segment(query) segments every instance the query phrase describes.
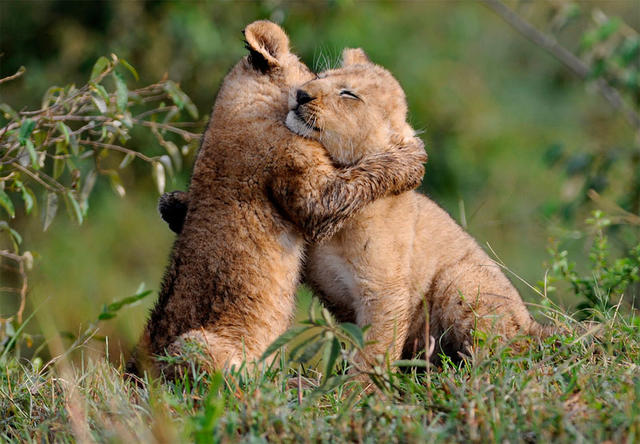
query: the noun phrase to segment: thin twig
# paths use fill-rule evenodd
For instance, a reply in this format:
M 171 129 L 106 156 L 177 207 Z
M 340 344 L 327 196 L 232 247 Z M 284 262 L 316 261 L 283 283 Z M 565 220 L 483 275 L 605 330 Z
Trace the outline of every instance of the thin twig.
M 152 128 L 157 128 L 164 129 L 182 136 L 184 140 L 188 142 L 192 140 L 199 140 L 201 136 L 199 134 L 171 126 L 171 125 L 154 122 L 132 118 L 132 121 L 141 125 L 146 126 Z
M 97 147 L 102 148 L 113 150 L 121 152 L 128 154 L 132 154 L 147 162 L 153 162 L 154 159 L 143 154 L 139 152 L 125 148 L 121 146 L 100 142 L 82 139 L 82 140 L 77 141 L 81 144 L 89 145 Z
M 539 31 L 499 0 L 480 0 L 505 21 L 524 36 L 548 52 L 582 79 L 587 79 L 592 70 L 591 67 L 564 47 L 555 39 Z M 601 78 L 594 81 L 601 94 L 610 104 L 616 110 L 621 110 L 629 124 L 637 131 L 640 131 L 640 115 L 631 107 L 625 102 L 620 92 L 609 84 L 605 79 Z
M 42 185 L 50 191 L 64 193 L 66 189 L 56 181 L 52 179 L 55 184 L 55 188 L 53 185 L 49 184 L 40 178 L 39 175 L 32 172 L 25 168 L 17 162 L 12 162 L 10 165 L 26 174 L 36 181 Z M 40 172 L 39 174 L 45 174 Z
M 13 80 L 21 76 L 26 72 L 26 68 L 22 65 L 15 74 L 7 77 L 3 78 L 0 79 L 0 84 Z

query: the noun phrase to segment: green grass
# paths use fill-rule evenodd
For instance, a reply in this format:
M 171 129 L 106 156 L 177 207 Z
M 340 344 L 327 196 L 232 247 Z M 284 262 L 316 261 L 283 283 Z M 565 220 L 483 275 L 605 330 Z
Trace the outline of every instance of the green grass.
M 640 438 L 640 317 L 623 316 L 615 307 L 599 316 L 602 322 L 583 325 L 564 317 L 563 325 L 573 333 L 532 344 L 524 352 L 516 352 L 508 346 L 480 345 L 472 356 L 455 365 L 446 360 L 442 368 L 429 368 L 425 371 L 392 372 L 378 368 L 382 389 L 368 395 L 340 371 L 327 380 L 316 369 L 300 367 L 290 356 L 281 355 L 270 368 L 210 375 L 190 365 L 182 378 L 174 382 L 142 380 L 137 384 L 123 377 L 123 367 L 91 352 L 89 345 L 78 348 L 84 355 L 72 361 L 63 357 L 46 364 L 37 358 L 27 362 L 4 355 L 0 375 L 0 440 L 28 442 L 70 441 L 127 442 L 236 442 L 339 442 L 346 441 L 369 442 L 594 442 L 633 442 Z M 347 343 L 341 355 L 347 361 L 350 349 Z M 299 394 L 298 369 L 302 388 Z

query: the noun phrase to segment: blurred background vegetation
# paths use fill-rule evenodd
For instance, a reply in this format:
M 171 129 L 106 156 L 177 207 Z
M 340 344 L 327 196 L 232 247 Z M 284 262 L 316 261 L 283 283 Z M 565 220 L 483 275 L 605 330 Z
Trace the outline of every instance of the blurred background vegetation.
M 252 2 L 161 2 L 118 0 L 108 2 L 52 1 L 2 1 L 0 5 L 0 79 L 26 67 L 24 76 L 0 86 L 0 100 L 18 110 L 39 108 L 43 94 L 52 85 L 85 84 L 98 57 L 113 53 L 133 64 L 141 78 L 128 82 L 131 89 L 153 83 L 167 74 L 191 97 L 205 121 L 223 76 L 244 53 L 241 30 L 252 20 L 267 18 L 281 24 L 289 34 L 295 52 L 316 71 L 335 64 L 343 47 L 363 47 L 373 61 L 387 67 L 404 86 L 409 102 L 411 123 L 422 132 L 430 158 L 421 190 L 433 198 L 474 235 L 481 245 L 488 244 L 511 270 L 532 284 L 544 279 L 549 245 L 553 242 L 569 250 L 580 266 L 586 265 L 588 237 L 581 222 L 592 209 L 601 207 L 638 214 L 640 207 L 640 151 L 637 130 L 598 93 L 595 81 L 583 81 L 552 56 L 519 34 L 482 3 L 445 1 L 362 3 L 334 1 L 324 3 Z M 121 176 L 127 195 L 121 199 L 103 177 L 99 179 L 89 201 L 90 209 L 82 226 L 60 213 L 46 233 L 37 217 L 27 217 L 20 206 L 11 224 L 23 235 L 25 247 L 36 254 L 34 270 L 29 273 L 28 312 L 39 306 L 39 317 L 47 317 L 58 330 L 79 333 L 101 310 L 102 305 L 134 293 L 141 282 L 157 291 L 174 236 L 155 211 L 158 194 L 147 165 L 136 161 Z M 639 94 L 638 61 L 640 5 L 634 0 L 584 2 L 509 2 L 519 15 L 591 64 L 593 78 L 603 78 L 623 92 L 625 103 L 637 112 Z M 113 352 L 127 351 L 142 330 L 153 295 L 107 324 L 100 334 L 109 334 Z M 638 227 L 613 224 L 610 241 L 613 249 L 623 251 L 637 241 Z M 161 150 L 150 132 L 134 131 L 129 146 L 146 154 Z M 193 159 L 191 154 L 166 190 L 186 188 Z M 0 292 L 0 317 L 8 317 L 17 311 L 16 293 Z M 559 291 L 553 298 L 569 309 L 577 304 L 569 291 Z M 539 301 L 539 296 L 514 278 L 526 300 Z M 590 188 L 600 193 L 598 203 L 587 197 Z M 12 281 L 9 271 L 0 271 L 2 282 Z M 41 212 L 44 205 L 39 195 L 35 212 Z

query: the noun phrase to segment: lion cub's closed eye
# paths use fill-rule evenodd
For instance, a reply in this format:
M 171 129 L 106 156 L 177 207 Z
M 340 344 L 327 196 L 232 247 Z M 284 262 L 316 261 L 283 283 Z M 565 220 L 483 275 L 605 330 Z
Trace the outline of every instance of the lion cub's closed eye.
M 322 244 L 311 246 L 308 255 L 306 279 L 339 319 L 369 326 L 368 339 L 374 342 L 361 357 L 364 364 L 370 364 L 375 355 L 389 354 L 392 359 L 413 356 L 434 346 L 425 344 L 425 338 L 436 337 L 438 350 L 454 357 L 472 343 L 472 330 L 480 330 L 510 338 L 519 333 L 541 335 L 545 330 L 531 318 L 515 288 L 472 238 L 432 201 L 416 192 L 408 192 L 397 196 L 387 197 L 369 205 L 332 238 Z M 343 68 L 326 72 L 296 89 L 290 96 L 287 127 L 297 133 L 321 142 L 336 163 L 351 164 L 370 152 L 392 150 L 404 146 L 422 149 L 423 145 L 406 122 L 407 107 L 404 93 L 399 84 L 387 70 L 370 62 L 362 50 L 346 49 L 343 55 Z M 431 320 L 426 326 L 425 301 Z

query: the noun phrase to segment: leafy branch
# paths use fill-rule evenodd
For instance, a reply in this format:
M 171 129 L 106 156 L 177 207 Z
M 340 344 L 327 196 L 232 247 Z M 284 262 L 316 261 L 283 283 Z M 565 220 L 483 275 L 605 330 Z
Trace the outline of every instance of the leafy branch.
M 71 218 L 81 225 L 87 215 L 90 196 L 99 176 L 107 177 L 115 193 L 122 197 L 127 192 L 119 174 L 136 159 L 148 163 L 158 191 L 163 192 L 167 176 L 182 168 L 183 157 L 196 149 L 200 135 L 189 129 L 201 127 L 196 107 L 175 82 L 165 78 L 153 84 L 134 89 L 128 87 L 125 77 L 139 80 L 137 71 L 126 61 L 112 55 L 97 59 L 86 85 L 51 86 L 44 94 L 40 108 L 33 110 L 17 110 L 6 103 L 0 103 L 0 240 L 0 267 L 19 282 L 16 286 L 0 286 L 0 291 L 18 294 L 20 299 L 18 311 L 7 319 L 0 318 L 0 325 L 7 325 L 12 321 L 18 326 L 22 323 L 28 290 L 27 272 L 33 267 L 33 253 L 22 250 L 23 237 L 10 223 L 18 214 L 21 206 L 26 217 L 34 214 L 38 201 L 42 202 L 41 212 L 44 230 L 48 229 L 63 202 Z M 133 128 L 142 128 L 153 136 L 163 151 L 161 155 L 150 155 L 129 145 Z M 17 79 L 27 72 L 22 67 L 18 72 L 0 80 L 0 84 Z M 6 335 L 0 332 L 0 341 Z

